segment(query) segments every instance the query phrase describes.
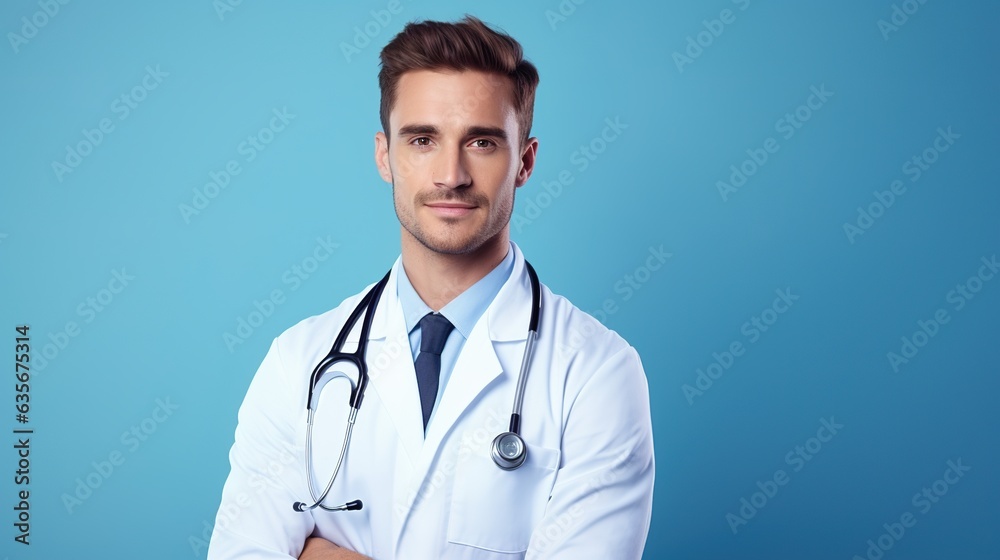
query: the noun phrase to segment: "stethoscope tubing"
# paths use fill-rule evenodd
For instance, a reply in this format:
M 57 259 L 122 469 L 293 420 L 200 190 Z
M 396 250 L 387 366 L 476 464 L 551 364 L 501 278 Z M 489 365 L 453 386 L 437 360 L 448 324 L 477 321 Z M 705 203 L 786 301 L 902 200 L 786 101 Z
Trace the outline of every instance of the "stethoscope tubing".
M 313 500 L 312 504 L 297 502 L 292 506 L 294 510 L 300 512 L 314 509 L 318 507 L 328 511 L 340 511 L 361 508 L 361 501 L 351 502 L 332 508 L 322 504 L 332 487 L 342 465 L 351 437 L 356 418 L 369 380 L 365 358 L 368 336 L 376 307 L 390 275 L 391 270 L 365 295 L 353 311 L 339 334 L 327 356 L 315 367 L 311 375 L 310 385 L 307 397 L 307 432 L 305 448 L 308 491 Z M 344 439 L 335 469 L 322 493 L 317 498 L 314 473 L 312 467 L 312 435 L 315 412 L 318 407 L 319 394 L 314 392 L 322 375 L 337 361 L 347 361 L 353 363 L 358 369 L 358 384 L 352 384 L 349 417 Z M 351 330 L 356 323 L 363 309 L 365 314 L 357 348 L 351 354 L 341 351 Z
M 313 425 L 311 411 L 307 426 L 306 461 L 309 491 L 314 504 L 300 506 L 297 511 L 306 511 L 318 507 L 328 511 L 341 511 L 347 506 L 329 507 L 322 504 L 330 491 L 343 463 L 351 437 L 358 409 L 351 408 L 343 444 L 333 473 L 321 495 L 317 497 L 315 491 L 315 479 L 312 466 L 312 439 Z
M 525 348 L 518 377 L 509 428 L 509 432 L 519 435 L 520 420 L 526 383 L 535 341 L 537 337 L 538 326 L 541 305 L 540 288 L 537 275 L 529 262 L 525 261 L 525 267 L 528 272 L 532 291 L 532 305 Z
M 362 502 L 357 500 L 335 507 L 329 507 L 322 504 L 331 490 L 342 466 L 369 378 L 365 356 L 371 325 L 378 302 L 391 274 L 391 269 L 360 301 L 345 323 L 328 354 L 312 371 L 307 399 L 307 427 L 305 455 L 308 487 L 313 503 L 309 505 L 298 501 L 293 506 L 293 510 L 301 512 L 319 508 L 329 511 L 341 511 L 362 509 Z M 332 365 L 341 361 L 352 362 L 358 369 L 358 384 L 352 384 L 349 417 L 344 439 L 335 468 L 322 493 L 317 497 L 315 479 L 312 467 L 312 443 L 314 415 L 317 408 L 321 378 Z M 537 275 L 530 263 L 524 262 L 531 283 L 532 299 L 528 332 L 517 381 L 509 429 L 494 439 L 491 454 L 498 467 L 504 470 L 515 470 L 525 461 L 526 447 L 520 435 L 520 421 L 529 368 L 538 331 L 541 303 L 540 286 Z M 354 352 L 347 353 L 342 351 L 348 335 L 361 315 L 364 310 L 364 318 L 358 344 Z M 502 439 L 512 437 L 519 443 L 520 455 L 513 459 L 505 456 L 498 447 Z

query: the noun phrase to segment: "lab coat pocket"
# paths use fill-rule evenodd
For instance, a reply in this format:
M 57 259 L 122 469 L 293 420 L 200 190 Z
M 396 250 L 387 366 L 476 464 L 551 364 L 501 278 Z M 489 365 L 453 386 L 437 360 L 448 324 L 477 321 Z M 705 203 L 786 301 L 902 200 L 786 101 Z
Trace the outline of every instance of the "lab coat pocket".
M 526 551 L 533 531 L 543 516 L 554 482 L 560 456 L 558 449 L 529 446 L 525 462 L 520 468 L 510 471 L 501 470 L 486 453 L 477 453 L 467 458 L 457 466 L 447 533 L 449 542 L 502 553 L 517 553 Z

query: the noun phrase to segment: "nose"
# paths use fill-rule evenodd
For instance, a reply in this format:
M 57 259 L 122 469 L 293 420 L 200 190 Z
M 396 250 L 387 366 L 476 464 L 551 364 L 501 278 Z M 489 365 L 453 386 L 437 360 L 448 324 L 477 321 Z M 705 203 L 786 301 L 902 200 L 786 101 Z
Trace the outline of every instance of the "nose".
M 468 186 L 471 182 L 471 176 L 468 171 L 464 153 L 461 144 L 438 150 L 434 165 L 433 182 L 438 187 L 455 189 Z

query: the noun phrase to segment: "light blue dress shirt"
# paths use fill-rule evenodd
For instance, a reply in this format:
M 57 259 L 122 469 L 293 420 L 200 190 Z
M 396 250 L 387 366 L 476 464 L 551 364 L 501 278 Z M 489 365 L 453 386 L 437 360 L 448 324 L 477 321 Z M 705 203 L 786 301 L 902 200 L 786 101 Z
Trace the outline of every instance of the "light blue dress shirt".
M 485 276 L 447 304 L 439 312 L 455 326 L 448 337 L 441 355 L 441 369 L 436 400 L 428 423 L 428 427 L 433 420 L 443 393 L 458 357 L 473 328 L 512 273 L 514 251 L 510 246 L 504 260 Z M 410 343 L 412 356 L 415 361 L 420 346 L 421 336 L 419 321 L 428 313 L 433 311 L 417 294 L 406 274 L 405 269 L 401 266 L 397 281 L 397 294 L 400 300 Z

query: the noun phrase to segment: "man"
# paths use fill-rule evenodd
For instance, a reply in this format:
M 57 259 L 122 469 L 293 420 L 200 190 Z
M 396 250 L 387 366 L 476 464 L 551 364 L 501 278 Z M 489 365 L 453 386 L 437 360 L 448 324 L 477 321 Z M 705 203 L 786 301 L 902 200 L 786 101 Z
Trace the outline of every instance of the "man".
M 292 504 L 322 493 L 339 457 L 350 388 L 335 380 L 319 392 L 311 463 L 305 461 L 307 398 L 312 370 L 323 358 L 368 288 L 327 313 L 302 321 L 272 342 L 241 407 L 229 474 L 209 552 L 209 558 L 400 559 L 489 558 L 640 558 L 649 526 L 654 472 L 647 383 L 638 355 L 622 338 L 542 285 L 540 320 L 523 396 L 520 431 L 528 457 L 518 469 L 503 470 L 491 459 L 490 444 L 507 426 L 527 337 L 532 292 L 524 256 L 508 236 L 515 190 L 526 183 L 534 168 L 539 141 L 530 136 L 537 72 L 514 39 L 469 16 L 457 23 L 412 22 L 383 49 L 380 75 L 382 131 L 375 136 L 375 159 L 381 177 L 392 185 L 402 247 L 373 315 L 366 358 L 371 379 L 340 471 L 324 503 L 330 508 L 358 498 L 365 505 L 358 511 L 293 510 Z M 351 329 L 345 350 L 352 351 L 360 340 L 360 326 Z M 306 481 L 310 468 L 315 479 L 312 491 Z

